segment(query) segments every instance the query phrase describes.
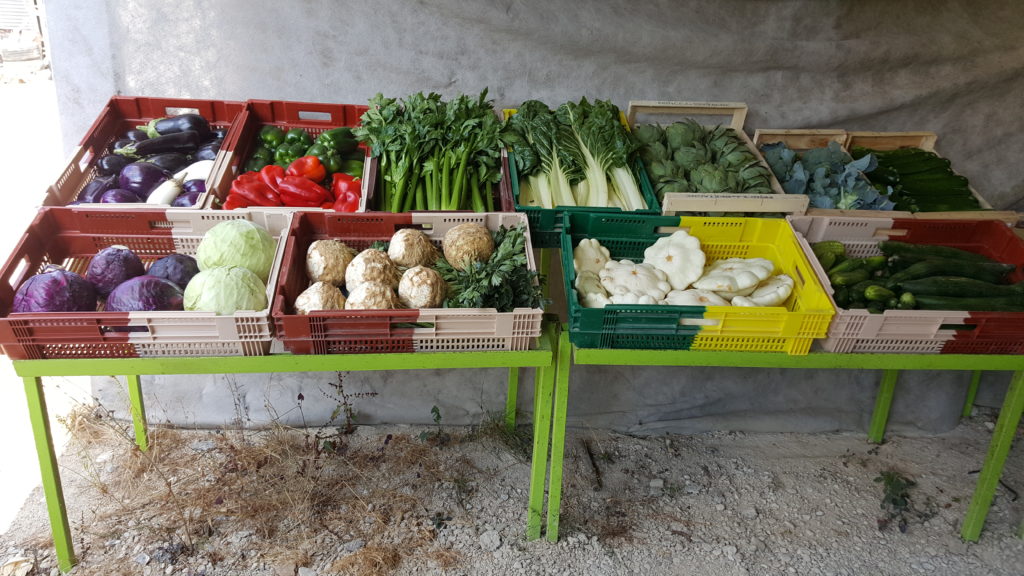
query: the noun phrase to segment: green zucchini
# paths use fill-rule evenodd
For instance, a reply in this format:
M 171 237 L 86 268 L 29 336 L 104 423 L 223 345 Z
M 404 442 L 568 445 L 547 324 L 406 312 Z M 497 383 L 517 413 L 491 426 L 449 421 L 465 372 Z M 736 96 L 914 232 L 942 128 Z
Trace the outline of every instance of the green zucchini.
M 849 272 L 860 269 L 865 268 L 865 261 L 861 258 L 849 258 L 834 265 L 828 272 L 830 276 L 833 274 Z
M 1024 312 L 1024 295 L 997 297 L 952 297 L 915 294 L 917 308 L 923 310 L 993 311 Z
M 986 262 L 972 262 L 941 258 L 925 259 L 913 264 L 905 269 L 890 275 L 886 280 L 886 286 L 890 288 L 901 285 L 907 281 L 935 276 L 956 276 L 975 279 L 994 284 L 1001 283 L 1005 277 L 1015 269 L 1014 265 Z
M 1024 282 L 1016 284 L 996 284 L 972 278 L 953 276 L 933 276 L 899 282 L 899 288 L 904 291 L 908 291 L 916 295 L 927 295 L 957 297 L 989 297 L 1024 296 Z
M 913 293 L 905 291 L 901 293 L 896 306 L 897 309 L 906 310 L 912 309 L 916 308 L 916 298 Z
M 879 242 L 879 248 L 886 256 L 901 255 L 909 255 L 930 256 L 940 258 L 950 258 L 978 262 L 994 262 L 993 260 L 983 255 L 951 247 L 926 244 L 914 244 L 887 240 Z
M 865 288 L 864 295 L 865 299 L 871 302 L 887 302 L 891 299 L 896 299 L 896 294 L 892 291 L 882 286 L 872 285 Z

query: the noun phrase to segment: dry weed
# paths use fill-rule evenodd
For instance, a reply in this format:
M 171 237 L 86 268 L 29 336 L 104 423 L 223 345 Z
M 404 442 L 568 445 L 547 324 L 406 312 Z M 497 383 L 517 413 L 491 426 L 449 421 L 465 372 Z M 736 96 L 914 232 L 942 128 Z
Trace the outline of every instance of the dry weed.
M 391 573 L 398 567 L 401 561 L 401 555 L 396 546 L 368 546 L 336 561 L 331 565 L 330 570 L 341 574 L 353 576 L 383 576 Z

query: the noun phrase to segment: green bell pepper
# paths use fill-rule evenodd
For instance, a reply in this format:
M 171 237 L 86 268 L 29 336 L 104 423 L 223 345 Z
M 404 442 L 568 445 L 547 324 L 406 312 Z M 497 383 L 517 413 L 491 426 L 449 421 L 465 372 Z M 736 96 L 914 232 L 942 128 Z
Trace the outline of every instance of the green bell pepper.
M 351 127 L 339 127 L 321 133 L 316 139 L 316 143 L 322 145 L 335 152 L 342 154 L 353 150 L 359 145 L 352 133 Z
M 273 150 L 280 146 L 285 140 L 285 132 L 280 127 L 272 125 L 266 125 L 261 128 L 259 135 L 260 141 L 268 148 Z
M 290 145 L 287 143 L 277 148 L 274 155 L 274 163 L 285 168 L 300 157 L 304 155 L 309 145 L 301 143 L 294 143 Z
M 338 171 L 352 176 L 355 178 L 362 178 L 364 167 L 364 160 L 347 159 L 342 161 Z
M 287 131 L 284 139 L 284 143 L 289 145 L 302 144 L 306 148 L 310 147 L 313 143 L 312 139 L 308 133 L 302 128 L 294 128 Z

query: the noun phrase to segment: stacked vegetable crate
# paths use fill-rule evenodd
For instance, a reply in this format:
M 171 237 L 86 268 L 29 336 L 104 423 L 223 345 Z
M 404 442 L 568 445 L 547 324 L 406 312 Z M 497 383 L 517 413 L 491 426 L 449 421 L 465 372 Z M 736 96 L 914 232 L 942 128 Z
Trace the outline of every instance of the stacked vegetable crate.
M 561 237 L 562 261 L 569 313 L 569 339 L 579 347 L 595 348 L 707 350 L 783 352 L 795 355 L 807 354 L 814 339 L 825 337 L 835 310 L 788 222 L 782 219 L 752 218 L 723 218 L 590 214 L 575 214 L 566 218 Z M 580 304 L 575 286 L 576 272 L 573 261 L 573 250 L 583 238 L 597 239 L 609 252 L 612 259 L 644 260 L 644 249 L 680 227 L 698 238 L 708 262 L 728 258 L 767 258 L 775 264 L 776 271 L 789 275 L 796 285 L 784 305 L 769 307 L 634 305 L 609 305 L 602 308 L 585 308 Z
M 561 206 L 546 208 L 521 203 L 521 184 L 514 154 L 506 148 L 503 157 L 508 166 L 510 193 L 515 211 L 525 214 L 529 221 L 535 248 L 558 248 L 561 244 L 562 224 L 564 216 L 571 214 L 639 214 L 655 215 L 660 214 L 660 204 L 651 189 L 650 184 L 639 160 L 635 161 L 632 171 L 648 208 L 626 212 L 617 207 Z M 518 109 L 504 109 L 503 114 L 506 122 L 516 113 Z M 629 129 L 625 114 L 620 113 L 620 120 L 627 130 Z
M 661 201 L 662 213 L 668 215 L 703 213 L 795 214 L 804 214 L 808 205 L 808 199 L 802 196 L 785 194 L 773 176 L 770 180 L 771 194 L 718 193 L 714 194 L 694 193 L 665 193 Z M 638 124 L 648 122 L 648 116 L 668 117 L 674 121 L 687 118 L 695 120 L 704 119 L 702 126 L 709 127 L 716 125 L 711 119 L 727 119 L 726 125 L 732 130 L 762 167 L 769 169 L 757 148 L 743 130 L 748 108 L 745 103 L 717 102 L 635 101 L 631 101 L 627 114 L 628 123 L 635 130 Z M 644 121 L 638 123 L 638 117 Z
M 934 220 L 924 219 L 802 216 L 790 218 L 794 228 L 799 234 L 800 247 L 811 262 L 818 281 L 823 285 L 837 312 L 822 346 L 826 351 L 845 353 L 951 353 L 1024 354 L 1024 312 L 945 311 L 888 309 L 881 313 L 871 313 L 865 309 L 845 309 L 837 305 L 828 275 L 815 256 L 810 243 L 833 240 L 843 243 L 850 258 L 882 255 L 878 242 L 891 239 L 906 243 L 945 246 L 974 252 L 1016 267 L 1009 277 L 1010 282 L 1024 281 L 1024 241 L 1002 222 L 995 220 Z
M 389 353 L 398 352 L 527 350 L 534 346 L 541 331 L 542 308 L 517 308 L 507 313 L 492 309 L 429 308 L 392 310 L 318 310 L 302 316 L 294 310 L 295 299 L 310 285 L 306 265 L 307 250 L 314 241 L 328 238 L 342 241 L 351 248 L 358 250 L 369 248 L 375 241 L 388 242 L 396 231 L 405 228 L 420 229 L 438 247 L 447 230 L 464 223 L 479 223 L 493 232 L 502 227 L 523 227 L 528 242 L 530 232 L 524 215 L 516 213 L 422 212 L 408 213 L 339 214 L 327 212 L 297 212 L 286 239 L 279 284 L 273 294 L 272 305 L 277 337 L 288 351 L 299 354 Z M 526 255 L 529 270 L 536 272 L 532 251 L 527 248 Z
M 757 129 L 752 142 L 759 150 L 762 145 L 780 142 L 798 153 L 827 146 L 831 142 L 836 142 L 848 153 L 856 146 L 881 151 L 887 151 L 905 148 L 915 148 L 936 153 L 937 134 L 930 132 L 851 132 L 835 129 L 782 130 L 777 129 Z M 1019 214 L 1012 211 L 996 211 L 972 186 L 970 190 L 980 206 L 978 210 L 922 212 L 913 213 L 901 210 L 848 210 L 819 208 L 812 206 L 807 209 L 806 215 L 929 219 L 988 219 L 999 220 L 1012 224 L 1019 220 Z
M 76 148 L 66 166 L 54 184 L 50 186 L 42 203 L 43 206 L 66 206 L 75 201 L 80 191 L 97 176 L 96 162 L 107 153 L 112 143 L 125 133 L 158 118 L 193 112 L 204 117 L 212 128 L 231 130 L 245 107 L 244 102 L 194 99 L 113 96 L 104 107 Z M 82 207 L 110 210 L 139 209 L 153 209 L 153 205 L 142 203 L 113 203 L 109 204 L 81 204 Z M 207 182 L 207 191 L 216 179 L 226 152 L 222 146 Z M 193 208 L 202 208 L 208 194 L 199 197 Z
M 57 264 L 83 276 L 92 257 L 100 250 L 115 245 L 125 246 L 137 254 L 147 266 L 161 257 L 174 253 L 193 256 L 206 231 L 225 220 L 244 219 L 264 227 L 276 241 L 276 250 L 266 289 L 269 304 L 276 283 L 291 218 L 290 214 L 240 210 L 223 212 L 181 209 L 122 211 L 105 211 L 71 207 L 41 208 L 0 271 L 0 345 L 10 359 L 125 358 L 175 356 L 255 356 L 268 354 L 272 343 L 270 307 L 220 316 L 212 312 L 166 311 L 138 312 L 106 312 L 101 303 L 96 311 L 82 312 L 11 313 L 15 291 L 29 277 L 40 272 L 49 264 Z
M 220 209 L 230 191 L 232 181 L 245 171 L 245 164 L 255 150 L 261 129 L 266 126 L 274 126 L 286 131 L 300 127 L 313 137 L 333 128 L 357 126 L 367 106 L 362 105 L 266 100 L 250 100 L 245 103 L 244 108 L 233 128 L 226 138 L 222 148 L 224 154 L 223 165 L 211 187 L 204 207 L 208 209 Z M 368 190 L 373 190 L 375 173 L 368 161 L 364 164 L 360 211 L 364 211 Z M 288 212 L 298 210 L 293 207 L 265 207 L 261 210 Z M 301 208 L 305 210 L 328 211 L 322 208 Z

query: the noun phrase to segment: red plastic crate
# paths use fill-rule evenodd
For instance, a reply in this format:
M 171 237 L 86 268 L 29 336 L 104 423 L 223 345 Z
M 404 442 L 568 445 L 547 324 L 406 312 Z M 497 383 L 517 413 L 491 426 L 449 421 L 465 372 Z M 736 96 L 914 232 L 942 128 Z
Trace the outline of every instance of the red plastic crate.
M 314 138 L 322 132 L 338 127 L 359 125 L 362 114 L 369 108 L 363 105 L 299 102 L 264 100 L 249 100 L 234 126 L 227 136 L 221 150 L 225 155 L 214 182 L 210 186 L 204 207 L 210 209 L 219 209 L 230 190 L 231 182 L 241 173 L 254 148 L 260 130 L 266 125 L 275 125 L 285 130 L 302 128 Z M 372 176 L 367 161 L 363 173 L 363 199 Z M 264 209 L 282 211 L 308 210 L 330 212 L 319 208 L 303 208 L 282 207 Z
M 208 312 L 165 311 L 141 312 L 105 312 L 100 304 L 96 312 L 11 313 L 14 294 L 23 282 L 49 264 L 57 264 L 83 275 L 92 257 L 101 249 L 116 244 L 127 246 L 140 256 L 147 266 L 157 259 L 171 253 L 194 255 L 205 232 L 221 221 L 245 218 L 261 225 L 277 240 L 277 250 L 267 285 L 268 304 L 273 295 L 291 215 L 243 210 L 213 213 L 206 211 L 182 209 L 122 211 L 106 211 L 53 207 L 40 210 L 0 272 L 0 345 L 11 359 L 109 358 L 132 357 L 179 356 L 263 355 L 268 353 L 272 342 L 270 306 L 260 311 L 240 311 L 228 317 Z
M 887 310 L 880 314 L 871 314 L 866 310 L 837 308 L 837 313 L 821 346 L 831 352 L 888 353 L 938 353 L 1015 354 L 1024 353 L 1024 312 L 944 311 L 918 310 Z M 1011 282 L 1024 281 L 1024 241 L 1006 224 L 997 220 L 941 220 L 844 217 L 789 217 L 800 236 L 801 245 L 835 306 L 834 294 L 826 273 L 811 251 L 810 243 L 825 240 L 837 240 L 843 243 L 849 255 L 859 257 L 882 254 L 877 245 L 879 241 L 889 239 L 910 243 L 939 245 L 969 250 L 1018 267 L 1007 279 Z
M 399 228 L 420 227 L 438 246 L 446 230 L 465 222 L 478 222 L 495 231 L 499 226 L 527 226 L 525 215 L 513 213 L 433 212 L 348 214 L 329 212 L 296 212 L 287 238 L 279 280 L 272 304 L 272 313 L 277 337 L 289 352 L 300 354 L 420 352 L 435 351 L 525 350 L 534 344 L 540 333 L 543 310 L 539 308 L 520 308 L 506 313 L 491 309 L 418 309 L 315 311 L 306 316 L 296 314 L 292 305 L 296 297 L 309 286 L 305 264 L 308 246 L 316 239 L 337 238 L 356 250 L 368 248 L 374 241 L 388 241 Z M 532 270 L 537 270 L 531 251 L 527 250 L 528 264 Z
M 95 178 L 95 161 L 104 155 L 111 144 L 126 132 L 157 118 L 186 113 L 197 113 L 206 118 L 212 127 L 230 130 L 233 124 L 245 107 L 245 102 L 193 99 L 114 96 L 110 99 L 79 144 L 56 182 L 50 186 L 42 206 L 65 206 L 75 200 L 83 187 Z M 121 204 L 85 204 L 80 206 L 92 209 L 133 209 L 151 210 L 155 206 L 142 203 L 125 203 Z M 216 163 L 207 182 L 208 189 L 214 179 L 218 167 Z M 200 197 L 193 208 L 202 208 L 206 195 Z M 224 155 L 223 145 L 215 163 Z

